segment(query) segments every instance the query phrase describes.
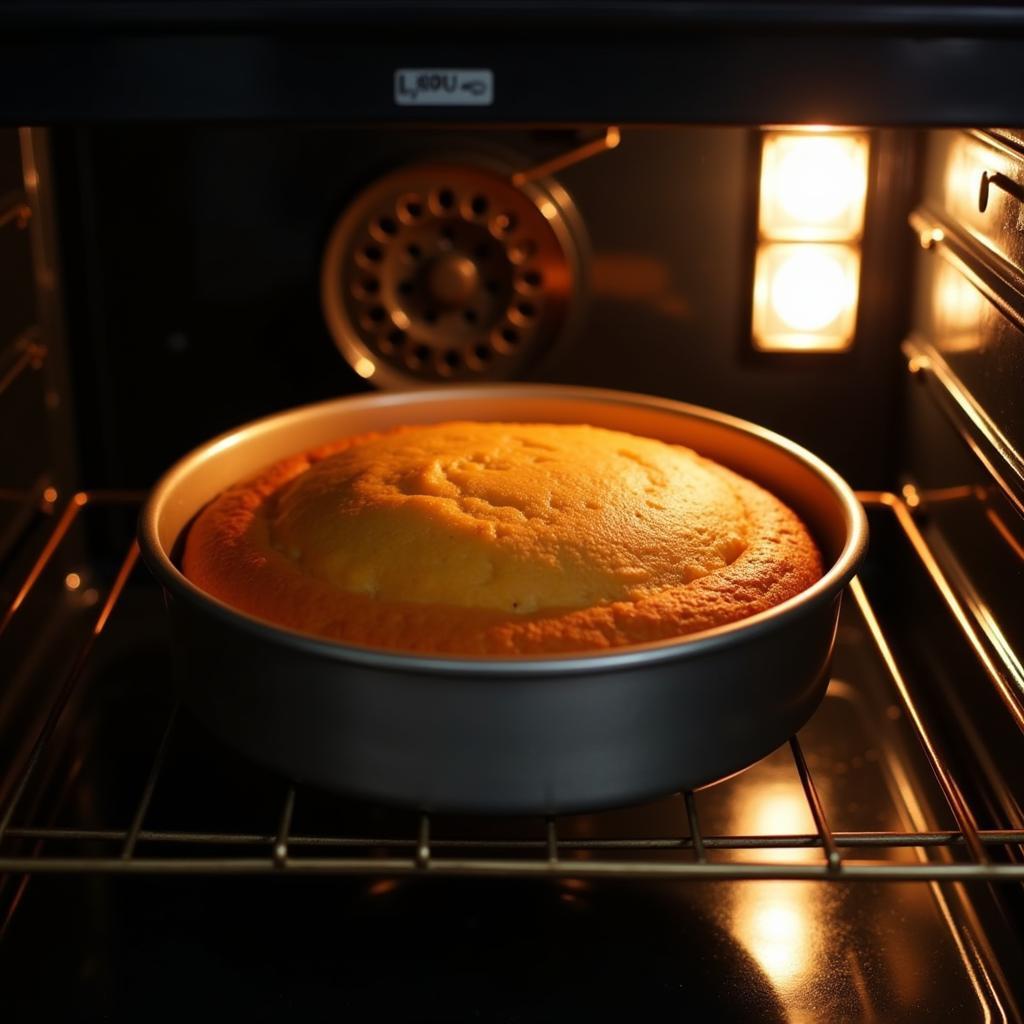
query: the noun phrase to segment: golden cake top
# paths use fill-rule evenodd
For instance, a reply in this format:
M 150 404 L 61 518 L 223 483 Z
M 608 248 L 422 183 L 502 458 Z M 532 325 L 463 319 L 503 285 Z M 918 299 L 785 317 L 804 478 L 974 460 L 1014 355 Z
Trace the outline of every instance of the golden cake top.
M 821 576 L 821 561 L 813 540 L 795 512 L 759 485 L 683 447 L 607 429 L 577 425 L 450 422 L 340 439 L 313 451 L 297 453 L 228 488 L 199 514 L 189 530 L 183 560 L 185 574 L 210 595 L 262 619 L 320 636 L 383 649 L 499 656 L 594 650 L 683 636 L 755 614 L 794 596 Z
M 270 544 L 305 572 L 346 591 L 394 602 L 423 602 L 527 614 L 550 609 L 576 609 L 625 600 L 693 581 L 730 565 L 746 547 L 748 522 L 732 476 L 689 450 L 654 440 L 592 426 L 457 422 L 394 431 L 379 435 L 316 462 L 278 492 L 268 515 Z

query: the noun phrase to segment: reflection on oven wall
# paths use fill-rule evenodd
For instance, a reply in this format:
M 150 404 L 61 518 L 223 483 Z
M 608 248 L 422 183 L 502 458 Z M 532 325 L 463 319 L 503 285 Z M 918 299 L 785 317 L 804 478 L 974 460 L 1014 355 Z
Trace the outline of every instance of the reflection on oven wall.
M 47 203 L 39 194 L 45 190 L 47 167 L 45 143 L 39 133 L 3 128 L 0 132 L 0 468 L 0 569 L 38 515 L 40 506 L 49 512 L 60 493 L 65 492 L 74 470 L 67 440 L 66 384 L 63 380 L 59 324 L 50 299 L 58 286 L 47 259 L 52 251 Z
M 382 176 L 404 165 L 457 153 L 518 167 L 540 166 L 600 135 L 602 129 L 450 133 L 309 128 L 206 128 L 167 126 L 82 129 L 55 132 L 65 263 L 77 271 L 67 281 L 72 357 L 79 385 L 79 435 L 86 478 L 110 485 L 148 485 L 171 460 L 211 435 L 266 412 L 369 388 L 338 351 L 321 309 L 320 265 L 332 228 L 354 198 Z M 822 455 L 858 486 L 881 486 L 891 466 L 898 342 L 902 336 L 907 245 L 905 219 L 913 183 L 912 135 L 875 130 L 857 331 L 850 352 L 833 354 L 754 354 L 750 340 L 759 133 L 743 128 L 623 129 L 620 145 L 553 174 L 578 216 L 579 281 L 576 323 L 513 373 L 515 378 L 639 390 L 718 408 L 773 427 Z

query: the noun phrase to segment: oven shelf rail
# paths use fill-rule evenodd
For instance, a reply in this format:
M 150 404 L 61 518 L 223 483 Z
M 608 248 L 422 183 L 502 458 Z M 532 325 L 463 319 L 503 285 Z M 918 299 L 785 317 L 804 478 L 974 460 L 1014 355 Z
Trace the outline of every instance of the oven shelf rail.
M 22 885 L 31 874 L 182 875 L 298 875 L 600 877 L 653 879 L 980 882 L 1024 882 L 1024 828 L 979 828 L 975 814 L 940 753 L 859 578 L 850 585 L 852 600 L 888 673 L 896 701 L 913 730 L 956 825 L 954 830 L 888 831 L 836 831 L 831 828 L 817 787 L 797 735 L 789 740 L 791 758 L 815 831 L 801 834 L 739 835 L 703 833 L 698 815 L 699 793 L 681 792 L 678 811 L 685 835 L 612 838 L 559 837 L 557 818 L 547 819 L 543 837 L 489 838 L 435 836 L 432 817 L 421 814 L 415 834 L 407 836 L 293 834 L 291 825 L 302 789 L 288 786 L 276 824 L 264 833 L 147 829 L 146 820 L 176 728 L 177 707 L 169 714 L 128 826 L 115 828 L 68 828 L 18 818 L 63 716 L 71 713 L 86 664 L 138 562 L 138 547 L 133 542 L 16 777 L 8 782 L 0 822 L 0 875 L 22 876 Z M 858 496 L 865 506 L 890 512 L 1019 725 L 1024 726 L 1012 692 L 1000 686 L 999 672 L 922 535 L 905 498 L 889 492 L 862 492 Z M 0 620 L 0 641 L 82 510 L 91 505 L 133 506 L 142 498 L 133 492 L 76 493 L 64 508 L 38 558 Z M 715 858 L 720 851 L 820 851 L 820 859 L 744 861 Z M 917 862 L 866 859 L 874 852 L 914 850 Z M 649 859 L 653 853 L 679 854 L 679 859 Z

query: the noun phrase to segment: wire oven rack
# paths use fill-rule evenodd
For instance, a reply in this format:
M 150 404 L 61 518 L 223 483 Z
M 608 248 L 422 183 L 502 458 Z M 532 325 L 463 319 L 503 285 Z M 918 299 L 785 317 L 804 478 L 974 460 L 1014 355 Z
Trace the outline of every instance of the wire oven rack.
M 705 834 L 693 792 L 679 793 L 679 821 L 686 835 L 597 838 L 559 836 L 559 820 L 548 818 L 543 835 L 506 838 L 436 837 L 430 815 L 419 815 L 417 829 L 405 836 L 296 834 L 291 827 L 301 788 L 288 786 L 277 817 L 263 833 L 224 831 L 180 831 L 145 827 L 177 721 L 177 707 L 172 710 L 154 750 L 139 799 L 127 825 L 119 828 L 70 828 L 24 821 L 17 817 L 59 724 L 70 714 L 91 654 L 135 568 L 139 550 L 133 542 L 64 679 L 29 752 L 9 786 L 0 817 L 0 852 L 0 875 L 61 874 L 345 875 L 472 875 L 731 880 L 744 879 L 982 881 L 1024 881 L 1024 863 L 1014 858 L 1024 844 L 1023 828 L 982 829 L 961 788 L 943 759 L 859 579 L 849 587 L 855 608 L 884 666 L 900 709 L 914 732 L 957 828 L 933 831 L 835 831 L 830 828 L 819 791 L 797 736 L 789 738 L 790 757 L 815 830 L 806 834 Z M 858 495 L 866 507 L 887 512 L 898 525 L 1018 726 L 1024 731 L 1024 714 L 974 623 L 947 579 L 912 514 L 914 493 L 864 492 Z M 108 492 L 78 492 L 64 508 L 37 559 L 0 620 L 0 639 L 17 615 L 83 508 L 137 505 L 139 494 Z M 916 861 L 858 860 L 873 853 L 911 849 Z M 716 858 L 716 852 L 741 850 L 765 852 L 764 862 Z M 766 851 L 820 851 L 820 858 L 789 863 Z M 578 859 L 581 850 L 600 855 L 603 859 Z M 658 852 L 679 858 L 645 859 Z M 94 852 L 101 846 L 117 854 Z

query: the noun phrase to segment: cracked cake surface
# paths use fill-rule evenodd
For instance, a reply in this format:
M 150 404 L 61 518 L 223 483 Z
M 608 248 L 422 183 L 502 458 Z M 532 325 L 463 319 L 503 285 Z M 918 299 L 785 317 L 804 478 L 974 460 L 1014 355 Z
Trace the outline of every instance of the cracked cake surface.
M 278 462 L 255 478 L 232 486 L 203 510 L 189 530 L 182 568 L 194 583 L 228 604 L 268 621 L 345 642 L 399 650 L 478 655 L 522 655 L 595 650 L 681 636 L 743 618 L 795 596 L 822 575 L 818 550 L 799 517 L 769 491 L 680 445 L 587 425 L 451 422 L 351 437 Z

